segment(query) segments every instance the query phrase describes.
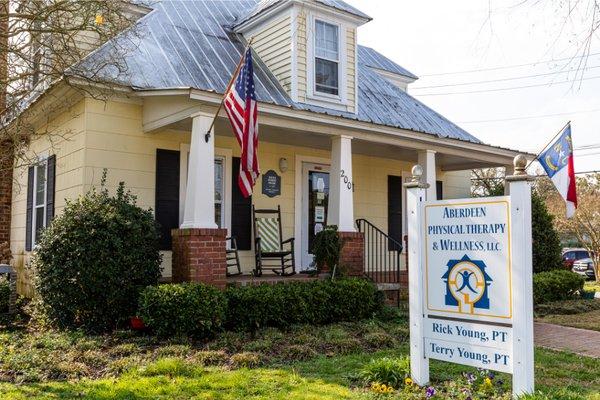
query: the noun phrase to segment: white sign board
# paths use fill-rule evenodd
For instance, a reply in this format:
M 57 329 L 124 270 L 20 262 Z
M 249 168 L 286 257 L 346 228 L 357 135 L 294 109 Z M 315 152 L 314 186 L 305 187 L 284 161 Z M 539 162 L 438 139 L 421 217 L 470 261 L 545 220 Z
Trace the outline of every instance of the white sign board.
M 425 189 L 419 182 L 407 184 L 410 319 L 411 375 L 418 384 L 427 384 L 429 380 L 429 358 L 513 374 L 513 394 L 529 393 L 533 392 L 533 337 L 531 271 L 531 194 L 526 179 L 518 179 L 510 185 L 511 196 L 433 201 L 424 201 Z
M 426 280 L 425 285 L 427 312 L 431 314 L 486 321 L 508 322 L 512 317 L 512 280 L 510 241 L 510 210 L 508 197 L 497 197 L 492 200 L 486 198 L 428 202 L 425 206 L 425 244 L 426 248 L 425 265 Z

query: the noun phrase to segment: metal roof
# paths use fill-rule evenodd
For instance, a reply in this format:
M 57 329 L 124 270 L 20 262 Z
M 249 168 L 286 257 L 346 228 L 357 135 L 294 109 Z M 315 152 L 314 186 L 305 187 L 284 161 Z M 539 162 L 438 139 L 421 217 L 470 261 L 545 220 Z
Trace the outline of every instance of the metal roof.
M 417 80 L 419 78 L 414 74 L 391 60 L 375 50 L 369 47 L 364 46 L 360 46 L 360 49 L 358 53 L 358 62 L 368 66 L 401 75 Z
M 95 75 L 94 79 L 130 86 L 136 89 L 162 89 L 186 87 L 223 93 L 244 49 L 241 38 L 229 29 L 257 5 L 257 0 L 205 0 L 183 1 L 161 1 L 154 4 L 154 10 L 140 20 L 134 33 L 126 33 L 100 47 L 82 63 L 71 70 L 72 75 L 85 74 L 90 65 L 106 65 Z M 358 113 L 356 114 L 294 102 L 259 57 L 255 55 L 255 81 L 258 100 L 296 109 L 341 116 L 346 118 L 478 143 L 479 140 L 383 78 L 371 69 L 371 64 L 392 72 L 407 71 L 371 49 L 358 46 Z M 125 67 L 110 62 L 115 52 L 124 53 Z
M 359 10 L 343 1 L 339 0 L 311 0 L 317 3 L 343 11 L 366 19 L 371 20 L 371 17 L 370 17 Z M 264 11 L 280 3 L 285 0 L 259 0 L 256 4 L 254 8 L 245 15 L 236 25 L 239 25 L 247 21 L 260 14 Z

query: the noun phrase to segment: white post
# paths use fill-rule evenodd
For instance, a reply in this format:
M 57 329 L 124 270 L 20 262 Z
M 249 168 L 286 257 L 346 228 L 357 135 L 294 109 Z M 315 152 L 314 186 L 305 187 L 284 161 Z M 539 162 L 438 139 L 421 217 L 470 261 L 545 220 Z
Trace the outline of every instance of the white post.
M 353 191 L 351 142 L 352 137 L 342 135 L 332 139 L 332 160 L 330 180 L 330 186 L 328 210 L 328 217 L 327 221 L 328 225 L 337 225 L 340 232 L 354 232 Z
M 531 177 L 527 175 L 525 169 L 527 162 L 526 158 L 521 155 L 516 157 L 514 162 L 515 168 L 514 175 L 505 177 L 509 189 L 510 195 L 512 231 L 511 242 L 512 251 L 513 319 L 513 397 L 534 393 L 534 361 L 533 322 L 532 253 L 531 204 L 531 189 L 529 183 Z
M 411 378 L 416 384 L 423 386 L 429 383 L 429 360 L 425 357 L 424 338 L 424 299 L 423 264 L 425 248 L 423 242 L 423 204 L 425 200 L 426 192 L 429 185 L 420 181 L 424 170 L 417 164 L 412 170 L 413 181 L 405 184 L 407 191 L 408 252 L 409 304 L 410 336 L 410 354 Z
M 422 150 L 418 152 L 418 163 L 423 169 L 423 183 L 429 184 L 429 187 L 426 191 L 426 200 L 431 201 L 437 200 L 437 187 L 436 182 L 437 178 L 436 173 L 436 152 L 432 150 Z
M 215 221 L 214 192 L 214 134 L 211 134 L 207 142 L 205 136 L 212 122 L 212 116 L 201 114 L 197 114 L 192 117 L 192 127 L 190 153 L 189 155 L 187 183 L 184 216 L 180 229 L 193 228 L 217 228 Z

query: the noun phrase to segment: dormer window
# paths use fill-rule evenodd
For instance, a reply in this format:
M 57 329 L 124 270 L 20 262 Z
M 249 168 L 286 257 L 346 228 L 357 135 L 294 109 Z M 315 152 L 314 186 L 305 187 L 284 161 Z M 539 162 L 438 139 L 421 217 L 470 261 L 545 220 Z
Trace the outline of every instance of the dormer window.
M 339 96 L 339 27 L 335 25 L 318 20 L 315 21 L 315 91 L 321 93 Z

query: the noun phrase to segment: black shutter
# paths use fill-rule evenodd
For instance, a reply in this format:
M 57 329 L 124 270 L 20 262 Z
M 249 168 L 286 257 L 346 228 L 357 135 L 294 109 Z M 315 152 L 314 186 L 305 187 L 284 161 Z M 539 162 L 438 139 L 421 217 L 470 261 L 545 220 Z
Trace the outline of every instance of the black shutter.
M 53 219 L 55 214 L 55 181 L 56 161 L 56 157 L 57 156 L 53 155 L 48 158 L 47 163 L 47 167 L 46 208 L 46 226 L 49 226 Z
M 244 198 L 244 197 L 239 187 L 238 182 L 240 163 L 240 158 L 234 157 L 232 160 L 232 208 L 231 212 L 232 236 L 236 237 L 237 245 L 239 250 L 250 250 L 252 247 L 251 233 L 252 229 L 251 211 L 252 197 Z
M 156 162 L 155 212 L 156 221 L 158 222 L 161 236 L 160 241 L 160 250 L 172 250 L 172 243 L 171 230 L 179 227 L 179 201 L 180 179 L 180 152 L 176 151 L 157 149 Z
M 26 219 L 26 226 L 25 251 L 32 251 L 32 236 L 33 204 L 34 186 L 34 167 L 32 166 L 28 168 L 27 198 Z
M 402 235 L 402 192 L 403 186 L 402 181 L 402 177 L 388 175 L 388 234 L 391 238 L 396 240 L 399 244 L 403 244 Z M 389 250 L 400 250 L 399 246 L 389 240 Z
M 443 182 L 441 181 L 436 181 L 436 192 L 437 200 L 442 200 L 443 198 Z

